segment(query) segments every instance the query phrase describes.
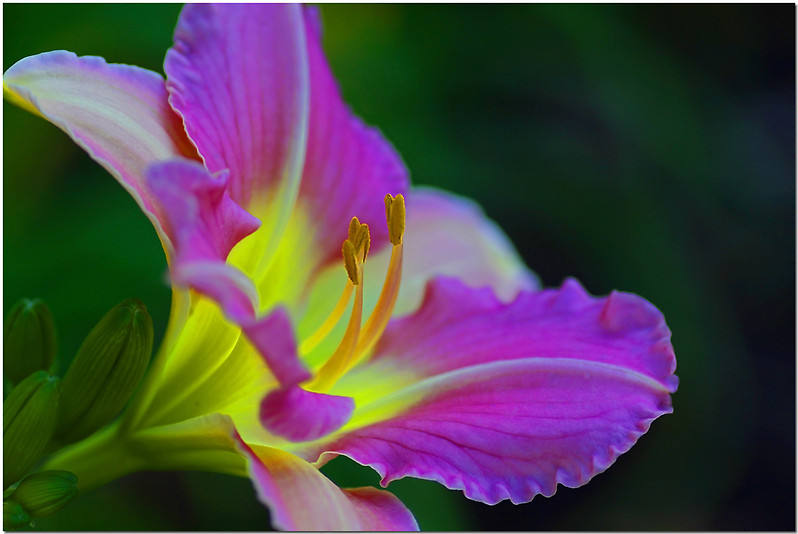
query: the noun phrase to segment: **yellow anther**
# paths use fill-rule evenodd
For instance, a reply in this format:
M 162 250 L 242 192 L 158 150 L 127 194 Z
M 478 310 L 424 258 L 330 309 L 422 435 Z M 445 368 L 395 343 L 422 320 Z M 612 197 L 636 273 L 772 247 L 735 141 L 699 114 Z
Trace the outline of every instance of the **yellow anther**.
M 359 229 L 361 225 L 357 217 L 355 215 L 350 222 L 348 233 L 348 239 L 354 243 L 356 234 Z
M 390 194 L 386 194 L 384 198 L 385 207 L 386 211 L 386 222 L 387 220 L 389 227 L 390 225 L 391 213 L 391 208 L 393 201 L 394 197 Z
M 348 240 L 353 243 L 356 254 L 355 255 L 359 258 L 361 262 L 365 262 L 369 251 L 370 243 L 370 235 L 368 225 L 360 223 L 357 217 L 353 217 L 350 223 L 348 233 Z
M 348 239 L 344 241 L 342 248 L 343 259 L 348 278 L 346 285 L 342 294 L 331 314 L 313 333 L 301 342 L 299 349 L 300 353 L 307 354 L 311 351 L 331 332 L 342 316 L 355 286 L 361 285 L 362 277 L 362 265 L 365 261 L 370 247 L 370 237 L 368 225 L 360 223 L 357 217 L 353 217 L 350 223 L 348 231 Z
M 405 218 L 406 220 L 405 205 L 403 195 L 399 194 L 393 197 L 389 194 L 385 195 L 386 218 L 390 240 L 393 245 L 400 245 L 402 242 L 403 234 L 405 230 Z
M 356 251 L 363 262 L 365 262 L 370 248 L 370 234 L 368 225 L 362 224 L 356 233 L 353 243 Z
M 354 285 L 358 285 L 359 281 L 358 273 L 359 269 L 357 260 L 355 256 L 355 248 L 352 242 L 348 238 L 343 244 L 342 251 L 345 269 L 350 280 Z

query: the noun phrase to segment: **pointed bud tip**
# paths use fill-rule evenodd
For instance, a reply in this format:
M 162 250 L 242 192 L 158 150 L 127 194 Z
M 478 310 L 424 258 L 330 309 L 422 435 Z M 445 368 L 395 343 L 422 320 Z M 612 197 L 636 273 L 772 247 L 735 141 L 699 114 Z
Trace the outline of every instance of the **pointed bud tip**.
M 30 374 L 36 371 L 49 369 L 53 364 L 57 350 L 57 339 L 54 323 L 49 309 L 41 299 L 35 299 L 23 298 L 16 302 L 6 317 L 4 325 L 4 375 L 13 384 L 17 384 Z
M 149 363 L 153 341 L 153 324 L 144 304 L 140 300 L 132 298 L 124 301 L 114 307 L 103 317 L 86 337 L 64 378 L 63 385 L 63 398 L 59 413 L 59 421 L 56 436 L 65 443 L 71 443 L 83 438 L 108 423 L 122 410 L 140 381 Z

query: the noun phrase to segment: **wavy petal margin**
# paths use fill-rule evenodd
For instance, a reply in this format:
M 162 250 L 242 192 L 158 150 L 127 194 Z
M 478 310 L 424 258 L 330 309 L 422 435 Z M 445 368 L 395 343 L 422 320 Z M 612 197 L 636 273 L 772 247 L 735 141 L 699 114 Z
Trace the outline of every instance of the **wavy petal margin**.
M 310 461 L 324 462 L 332 454 L 343 454 L 380 472 L 383 485 L 406 475 L 435 480 L 452 489 L 462 489 L 469 498 L 492 504 L 508 498 L 515 503 L 530 501 L 536 494 L 553 495 L 558 483 L 577 488 L 608 467 L 647 430 L 652 420 L 671 411 L 670 393 L 676 391 L 675 360 L 662 314 L 638 296 L 616 293 L 602 299 L 589 296 L 576 281 L 568 280 L 561 289 L 521 294 L 513 303 L 503 304 L 488 290 L 474 291 L 456 280 L 440 279 L 431 283 L 422 308 L 415 314 L 391 324 L 371 361 L 347 374 L 330 393 L 353 395 L 358 406 L 349 424 L 330 438 L 298 448 L 296 452 Z
M 456 279 L 441 277 L 430 282 L 421 308 L 413 315 L 390 322 L 368 366 L 397 366 L 409 370 L 416 379 L 432 376 L 464 367 L 495 361 L 528 358 L 566 358 L 604 363 L 632 370 L 659 382 L 665 390 L 674 392 L 679 380 L 674 374 L 676 363 L 669 330 L 661 313 L 645 299 L 629 293 L 615 292 L 606 297 L 593 297 L 574 279 L 566 279 L 561 288 L 521 293 L 511 303 L 503 303 L 487 288 L 475 290 Z M 362 379 L 352 376 L 353 381 Z
M 228 193 L 229 172 L 223 171 L 212 177 L 201 163 L 187 160 L 171 160 L 151 165 L 147 170 L 148 185 L 158 199 L 168 221 L 168 231 L 178 255 L 178 263 L 201 260 L 216 260 L 224 262 L 232 248 L 242 239 L 257 230 L 261 222 L 232 200 Z
M 418 531 L 417 522 L 403 504 L 389 492 L 369 487 L 342 490 L 307 462 L 289 453 L 274 448 L 259 446 L 249 446 L 237 437 L 239 449 L 248 458 L 250 475 L 257 490 L 259 498 L 271 510 L 273 526 L 283 530 L 318 531 Z
M 145 181 L 145 172 L 148 166 L 157 161 L 179 157 L 197 158 L 196 152 L 186 136 L 179 118 L 169 106 L 163 78 L 156 73 L 135 66 L 106 63 L 103 58 L 90 56 L 80 57 L 65 51 L 53 51 L 22 59 L 7 70 L 3 79 L 5 97 L 26 109 L 36 112 L 64 131 L 95 160 L 113 175 L 134 198 L 153 223 L 168 251 L 171 245 L 163 229 L 164 217 Z

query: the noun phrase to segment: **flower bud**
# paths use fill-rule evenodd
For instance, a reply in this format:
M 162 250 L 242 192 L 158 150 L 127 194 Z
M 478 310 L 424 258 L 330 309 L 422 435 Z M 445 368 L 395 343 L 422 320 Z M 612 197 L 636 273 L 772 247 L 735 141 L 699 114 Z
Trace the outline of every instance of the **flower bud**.
M 30 516 L 21 505 L 15 502 L 4 502 L 3 505 L 4 510 L 3 521 L 3 530 L 16 530 L 24 528 L 30 524 L 32 520 Z
M 71 502 L 77 492 L 77 476 L 70 472 L 57 470 L 48 470 L 29 475 L 21 481 L 11 497 L 11 501 L 17 503 L 33 518 L 42 517 L 53 513 L 61 509 Z
M 24 380 L 11 391 L 3 406 L 3 444 L 4 450 L 3 465 L 4 471 L 3 475 L 4 487 L 19 480 L 38 460 L 53 434 L 57 420 L 60 388 L 60 379 L 49 375 L 43 371 L 38 371 Z
M 13 384 L 17 384 L 36 371 L 49 369 L 53 362 L 57 351 L 57 341 L 52 317 L 46 304 L 41 299 L 21 299 L 12 308 L 6 319 L 4 327 L 4 362 L 3 366 L 4 376 Z
M 111 309 L 85 338 L 63 380 L 62 393 L 56 437 L 64 444 L 73 442 L 83 438 L 110 422 L 124 407 L 146 371 L 153 344 L 153 332 L 152 321 L 143 304 L 135 299 L 129 299 Z

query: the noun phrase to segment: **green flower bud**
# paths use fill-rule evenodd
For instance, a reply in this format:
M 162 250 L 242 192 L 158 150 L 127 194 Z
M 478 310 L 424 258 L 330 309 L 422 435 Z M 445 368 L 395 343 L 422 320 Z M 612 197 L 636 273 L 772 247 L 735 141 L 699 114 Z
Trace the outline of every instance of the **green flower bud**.
M 19 383 L 32 373 L 41 370 L 48 370 L 53 363 L 57 350 L 57 341 L 52 317 L 48 308 L 41 299 L 21 299 L 12 308 L 6 319 L 4 327 L 4 360 L 3 369 L 5 377 L 13 384 Z
M 82 439 L 110 422 L 124 407 L 146 371 L 152 349 L 153 339 L 152 321 L 143 304 L 135 299 L 129 299 L 111 309 L 85 338 L 63 380 L 62 393 L 56 437 L 63 443 L 70 443 Z
M 21 505 L 15 502 L 4 502 L 3 505 L 4 510 L 3 521 L 3 530 L 18 530 L 26 527 L 31 523 L 32 519 L 30 516 Z
M 3 465 L 4 471 L 3 475 L 4 487 L 19 480 L 38 460 L 52 436 L 56 426 L 60 388 L 60 379 L 49 375 L 43 371 L 38 371 L 27 378 L 14 388 L 3 404 L 3 442 L 4 450 Z
M 57 470 L 48 470 L 27 476 L 21 481 L 11 497 L 12 501 L 18 503 L 33 518 L 42 517 L 53 513 L 61 509 L 71 502 L 77 493 L 77 476 L 70 472 Z

